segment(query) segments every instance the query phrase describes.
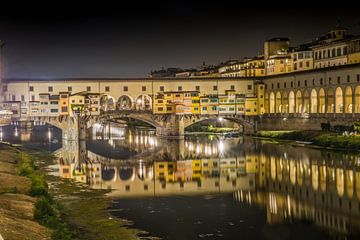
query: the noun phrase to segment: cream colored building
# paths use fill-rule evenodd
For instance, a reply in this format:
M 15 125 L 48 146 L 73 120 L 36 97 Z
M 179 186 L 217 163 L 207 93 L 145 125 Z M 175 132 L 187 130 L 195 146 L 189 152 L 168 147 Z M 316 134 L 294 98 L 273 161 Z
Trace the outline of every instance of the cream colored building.
M 284 53 L 280 54 L 270 56 L 268 60 L 266 60 L 266 75 L 274 75 L 287 73 L 292 72 L 292 62 L 290 54 Z
M 314 61 L 314 68 L 322 68 L 334 66 L 344 65 L 348 63 L 348 42 L 344 40 L 338 40 L 340 41 L 331 42 L 326 44 L 313 46 L 312 49 L 313 49 Z
M 311 49 L 307 48 L 301 48 L 297 49 L 290 53 L 292 61 L 292 71 L 296 72 L 297 71 L 301 71 L 313 69 L 313 52 Z

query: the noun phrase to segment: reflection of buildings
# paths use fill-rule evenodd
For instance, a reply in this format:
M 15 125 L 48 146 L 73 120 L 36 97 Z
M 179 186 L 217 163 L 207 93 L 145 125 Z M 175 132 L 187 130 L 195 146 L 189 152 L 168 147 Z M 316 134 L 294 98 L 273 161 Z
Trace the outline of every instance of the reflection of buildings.
M 305 220 L 313 222 L 318 226 L 328 230 L 332 235 L 351 234 L 359 234 L 360 226 L 360 171 L 359 167 L 360 159 L 357 157 L 350 157 L 336 161 L 327 159 L 327 161 L 323 160 L 298 161 L 284 157 L 265 157 L 264 155 L 260 157 L 261 161 L 261 165 L 266 170 L 262 173 L 257 174 L 257 180 L 264 173 L 264 185 L 256 183 L 256 191 L 250 190 L 239 190 L 234 193 L 234 198 L 239 201 L 262 206 L 267 212 L 267 219 L 269 223 L 280 223 L 294 219 Z
M 160 196 L 178 194 L 198 194 L 228 192 L 234 192 L 234 200 L 252 205 L 254 204 L 266 209 L 268 223 L 273 224 L 287 222 L 298 219 L 313 222 L 321 228 L 328 229 L 331 234 L 336 235 L 353 233 L 360 229 L 360 158 L 352 156 L 335 154 L 327 155 L 317 150 L 287 146 L 262 145 L 248 140 L 239 142 L 239 139 L 214 139 L 190 138 L 183 141 L 164 141 L 158 144 L 160 148 L 155 155 L 153 151 L 139 151 L 128 159 L 116 160 L 110 157 L 95 153 L 86 148 L 85 144 L 64 144 L 64 148 L 58 152 L 60 161 L 60 175 L 67 178 L 73 178 L 96 189 L 112 189 L 112 195 L 118 197 Z M 134 144 L 135 135 L 130 141 L 128 136 L 121 144 Z M 142 141 L 138 138 L 138 145 Z M 134 145 L 130 149 L 137 149 Z

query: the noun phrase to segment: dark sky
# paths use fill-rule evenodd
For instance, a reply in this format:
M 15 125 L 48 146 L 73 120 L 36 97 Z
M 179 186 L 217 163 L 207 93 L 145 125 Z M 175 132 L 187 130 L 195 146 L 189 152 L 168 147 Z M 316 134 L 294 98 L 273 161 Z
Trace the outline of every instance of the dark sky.
M 357 6 L 344 8 L 290 7 L 268 8 L 264 7 L 256 8 L 243 5 L 240 0 L 236 2 L 200 3 L 194 4 L 190 1 L 170 1 L 166 4 L 143 4 L 135 2 L 131 5 L 85 5 L 81 6 L 61 5 L 54 2 L 45 9 L 33 5 L 29 6 L 13 7 L 0 17 L 0 38 L 5 44 L 3 49 L 4 69 L 4 77 L 10 78 L 63 77 L 145 77 L 151 70 L 163 67 L 197 67 L 204 61 L 209 64 L 215 64 L 230 59 L 256 55 L 263 47 L 263 42 L 267 39 L 278 36 L 288 36 L 292 45 L 309 41 L 333 27 L 340 21 L 342 26 L 349 28 L 351 33 L 360 34 L 360 14 Z

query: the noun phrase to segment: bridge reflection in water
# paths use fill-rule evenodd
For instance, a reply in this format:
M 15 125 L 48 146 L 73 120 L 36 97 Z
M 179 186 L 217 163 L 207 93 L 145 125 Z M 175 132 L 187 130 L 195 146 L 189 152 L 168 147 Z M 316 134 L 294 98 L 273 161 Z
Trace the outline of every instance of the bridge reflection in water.
M 335 235 L 359 234 L 360 224 L 360 159 L 358 155 L 328 153 L 318 150 L 292 146 L 261 143 L 250 139 L 211 137 L 189 137 L 184 140 L 168 140 L 157 138 L 148 130 L 113 132 L 117 137 L 112 138 L 112 134 L 86 142 L 64 142 L 63 147 L 56 152 L 59 160 L 59 176 L 66 178 L 71 178 L 84 183 L 95 189 L 111 189 L 110 195 L 118 198 L 141 197 L 219 193 L 232 193 L 234 200 L 246 205 L 257 205 L 267 213 L 267 222 L 271 224 L 286 223 L 295 220 L 309 221 Z

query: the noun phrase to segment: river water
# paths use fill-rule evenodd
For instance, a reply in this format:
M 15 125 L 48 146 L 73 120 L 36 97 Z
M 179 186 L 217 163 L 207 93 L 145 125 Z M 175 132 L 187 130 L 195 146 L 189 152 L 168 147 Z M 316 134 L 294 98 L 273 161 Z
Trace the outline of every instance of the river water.
M 349 153 L 339 153 L 288 144 L 276 144 L 272 142 L 261 142 L 247 137 L 227 138 L 219 136 L 190 136 L 182 140 L 172 140 L 155 137 L 154 132 L 144 129 L 128 129 L 110 125 L 93 127 L 91 139 L 83 142 L 62 142 L 60 130 L 42 124 L 31 131 L 20 130 L 15 126 L 3 127 L 0 133 L 0 140 L 21 144 L 34 148 L 39 148 L 54 152 L 58 157 L 58 163 L 54 168 L 60 177 L 71 178 L 84 183 L 95 189 L 111 189 L 112 204 L 108 210 L 115 216 L 127 219 L 133 223 L 133 227 L 150 232 L 145 237 L 152 236 L 164 239 L 330 239 L 360 239 L 360 156 Z

